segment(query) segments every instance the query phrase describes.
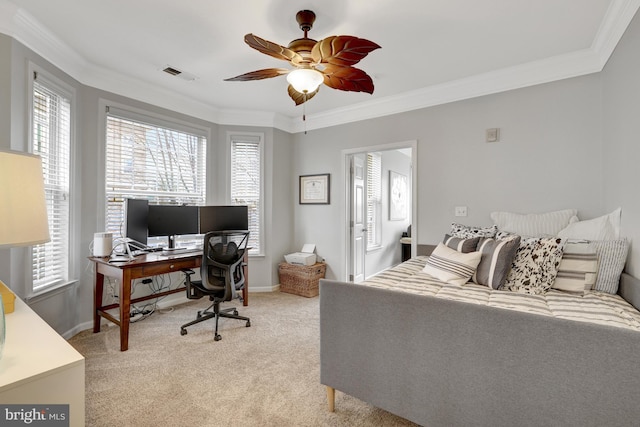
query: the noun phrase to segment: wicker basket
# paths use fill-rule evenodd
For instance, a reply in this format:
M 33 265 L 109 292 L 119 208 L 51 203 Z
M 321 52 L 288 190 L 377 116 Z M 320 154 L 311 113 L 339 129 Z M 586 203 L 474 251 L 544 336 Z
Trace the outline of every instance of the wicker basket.
M 326 268 L 326 264 L 323 262 L 308 266 L 294 265 L 284 262 L 279 264 L 279 269 L 280 291 L 294 294 L 306 297 L 314 297 L 319 295 L 319 280 L 325 276 Z

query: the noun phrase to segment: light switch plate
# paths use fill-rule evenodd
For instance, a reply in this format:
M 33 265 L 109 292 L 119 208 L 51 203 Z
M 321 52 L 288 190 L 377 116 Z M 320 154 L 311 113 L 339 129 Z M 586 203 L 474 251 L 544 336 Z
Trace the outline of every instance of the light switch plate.
M 486 142 L 495 142 L 499 141 L 499 128 L 491 128 L 486 130 Z
M 456 217 L 466 217 L 467 215 L 467 207 L 465 206 L 458 206 L 454 208 L 454 213 Z

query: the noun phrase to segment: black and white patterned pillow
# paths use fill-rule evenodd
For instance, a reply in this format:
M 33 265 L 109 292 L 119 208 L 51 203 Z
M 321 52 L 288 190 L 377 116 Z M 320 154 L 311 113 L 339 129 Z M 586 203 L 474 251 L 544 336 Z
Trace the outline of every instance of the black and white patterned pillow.
M 523 238 L 518 248 L 510 271 L 503 288 L 504 289 L 516 292 L 530 294 L 542 294 L 547 292 L 554 283 L 563 254 L 564 242 L 561 238 L 534 238 Z
M 466 239 L 466 238 L 483 237 L 494 237 L 496 234 L 498 229 L 495 225 L 488 227 L 480 227 L 468 226 L 461 224 L 456 223 L 452 223 L 450 233 L 451 236 Z

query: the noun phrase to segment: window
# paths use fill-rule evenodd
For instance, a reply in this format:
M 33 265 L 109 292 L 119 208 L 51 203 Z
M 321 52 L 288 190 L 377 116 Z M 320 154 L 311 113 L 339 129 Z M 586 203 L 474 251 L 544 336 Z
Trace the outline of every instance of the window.
M 34 72 L 32 107 L 31 149 L 33 153 L 41 156 L 43 168 L 45 191 L 49 222 L 50 242 L 32 247 L 31 275 L 33 292 L 38 292 L 69 281 L 70 245 L 70 161 L 71 139 L 71 92 Z
M 263 136 L 259 134 L 229 134 L 231 149 L 231 159 L 230 196 L 232 204 L 248 206 L 250 239 L 248 244 L 250 247 L 249 254 L 255 255 L 263 253 L 262 225 L 263 213 L 262 190 L 262 170 Z
M 204 205 L 206 200 L 206 138 L 202 130 L 191 128 L 175 123 L 171 123 L 113 107 L 107 107 L 106 128 L 105 184 L 106 206 L 106 231 L 124 237 L 124 198 L 140 198 L 149 200 L 153 204 L 178 205 Z M 160 238 L 149 238 L 149 244 L 160 243 Z
M 381 157 L 379 153 L 367 153 L 367 180 L 366 184 L 367 188 L 367 250 L 378 248 L 381 243 L 381 231 L 382 227 L 381 223 L 382 199 L 382 172 Z

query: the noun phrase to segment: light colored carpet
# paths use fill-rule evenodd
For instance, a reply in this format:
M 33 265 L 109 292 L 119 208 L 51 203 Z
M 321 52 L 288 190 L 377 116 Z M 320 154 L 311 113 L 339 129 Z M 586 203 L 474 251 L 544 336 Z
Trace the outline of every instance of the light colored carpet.
M 103 327 L 101 333 L 93 334 L 91 330 L 80 332 L 69 341 L 86 359 L 86 426 L 93 426 L 330 426 L 416 426 L 410 422 L 337 391 L 335 413 L 327 411 L 326 389 L 319 381 L 319 299 L 276 292 L 251 294 L 249 307 L 235 301 L 240 314 L 251 318 L 251 327 L 247 328 L 242 320 L 220 319 L 221 341 L 213 341 L 213 319 L 190 327 L 186 336 L 180 336 L 180 325 L 194 319 L 197 311 L 207 307 L 208 299 L 203 299 L 158 312 L 144 320 L 131 324 L 128 351 L 119 352 L 119 332 L 116 326 Z

